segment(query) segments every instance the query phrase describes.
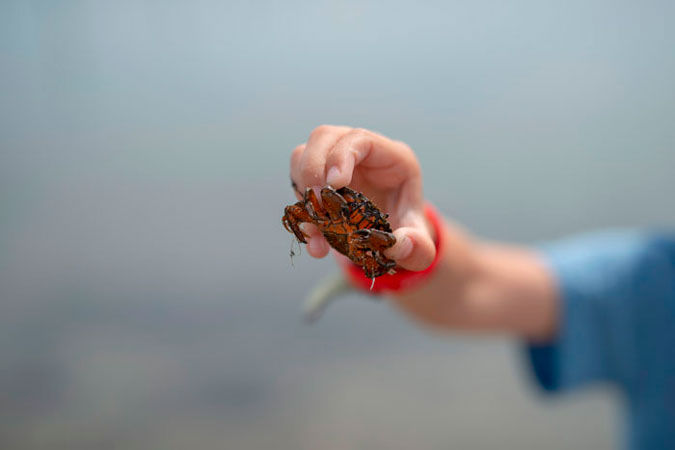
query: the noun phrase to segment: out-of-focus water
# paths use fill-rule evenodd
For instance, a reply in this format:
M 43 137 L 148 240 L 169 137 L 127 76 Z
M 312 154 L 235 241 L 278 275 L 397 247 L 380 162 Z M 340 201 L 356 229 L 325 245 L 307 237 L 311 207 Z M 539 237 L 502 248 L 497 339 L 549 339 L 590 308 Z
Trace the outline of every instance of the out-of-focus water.
M 479 235 L 529 244 L 596 227 L 675 225 L 671 196 L 675 188 L 675 59 L 672 3 L 588 2 L 544 3 L 368 2 L 59 2 L 3 1 L 0 10 L 0 440 L 3 448 L 209 448 L 257 449 L 610 448 L 621 426 L 618 400 L 602 386 L 555 400 L 544 399 L 534 387 L 517 342 L 496 337 L 433 336 L 413 326 L 386 304 L 353 296 L 333 306 L 318 325 L 303 325 L 298 314 L 302 298 L 317 279 L 335 270 L 331 260 L 316 261 L 303 254 L 289 264 L 290 235 L 279 224 L 282 207 L 293 200 L 287 175 L 289 151 L 320 123 L 341 123 L 371 128 L 408 143 L 417 151 L 424 171 L 427 196 L 445 213 Z

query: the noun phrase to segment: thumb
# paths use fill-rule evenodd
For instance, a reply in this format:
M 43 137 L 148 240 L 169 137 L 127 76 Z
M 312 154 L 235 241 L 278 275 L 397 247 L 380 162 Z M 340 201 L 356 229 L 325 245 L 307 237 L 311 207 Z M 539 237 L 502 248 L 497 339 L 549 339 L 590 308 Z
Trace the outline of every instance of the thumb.
M 396 239 L 396 244 L 383 252 L 385 256 L 396 261 L 398 265 L 408 270 L 415 271 L 420 271 L 426 269 L 433 261 L 435 257 L 436 251 L 432 238 L 426 228 L 408 227 L 400 227 L 393 232 Z

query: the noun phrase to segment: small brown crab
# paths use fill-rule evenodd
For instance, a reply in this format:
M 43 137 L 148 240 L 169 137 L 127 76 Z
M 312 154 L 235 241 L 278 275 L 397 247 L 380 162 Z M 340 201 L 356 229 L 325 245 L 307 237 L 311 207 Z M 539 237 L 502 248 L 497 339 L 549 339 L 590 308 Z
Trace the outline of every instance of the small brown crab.
M 320 203 L 314 190 L 307 188 L 303 195 L 303 200 L 286 207 L 282 219 L 283 226 L 295 235 L 299 242 L 306 243 L 307 234 L 300 229 L 300 223 L 311 223 L 317 226 L 332 248 L 349 258 L 356 264 L 362 267 L 366 276 L 373 279 L 384 274 L 394 272 L 395 262 L 385 257 L 382 252 L 393 245 L 396 241 L 387 219 L 388 215 L 383 213 L 364 195 L 349 188 L 345 187 L 336 190 L 330 186 L 325 186 L 320 193 L 322 204 Z M 294 182 L 293 187 L 298 190 Z

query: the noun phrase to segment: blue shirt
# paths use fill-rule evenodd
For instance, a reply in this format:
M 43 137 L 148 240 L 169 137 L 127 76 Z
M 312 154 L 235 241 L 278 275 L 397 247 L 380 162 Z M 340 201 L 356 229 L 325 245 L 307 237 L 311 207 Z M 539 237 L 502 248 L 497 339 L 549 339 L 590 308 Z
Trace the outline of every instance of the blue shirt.
M 561 320 L 558 334 L 554 341 L 544 345 L 530 345 L 528 352 L 538 382 L 546 391 L 563 391 L 600 381 L 614 383 L 625 393 L 627 411 L 626 438 L 630 449 L 675 449 L 675 233 L 635 232 L 617 232 L 591 234 L 559 242 L 544 248 L 543 253 L 557 279 L 561 302 Z

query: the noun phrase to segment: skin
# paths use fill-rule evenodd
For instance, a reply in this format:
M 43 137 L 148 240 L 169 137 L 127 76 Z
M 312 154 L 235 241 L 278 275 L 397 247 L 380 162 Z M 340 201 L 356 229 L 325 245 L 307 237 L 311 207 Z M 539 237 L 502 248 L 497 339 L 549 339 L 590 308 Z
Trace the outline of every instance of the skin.
M 558 295 L 552 273 L 536 253 L 526 248 L 482 241 L 473 237 L 449 220 L 443 220 L 441 258 L 432 276 L 411 290 L 392 295 L 392 302 L 409 316 L 422 324 L 441 331 L 461 330 L 481 332 L 502 332 L 512 334 L 534 341 L 547 341 L 555 335 L 558 322 Z M 327 183 L 336 188 L 347 186 L 362 192 L 388 214 L 397 242 L 383 253 L 405 269 L 417 271 L 427 268 L 435 257 L 435 236 L 423 213 L 425 201 L 422 188 L 422 176 L 419 163 L 412 149 L 403 142 L 393 140 L 368 130 L 341 126 L 322 125 L 313 130 L 307 142 L 295 148 L 291 155 L 291 177 L 302 193 L 307 186 L 318 192 Z M 307 251 L 312 256 L 320 259 L 329 253 L 330 247 L 319 231 L 310 224 L 303 224 L 302 228 L 308 236 Z

